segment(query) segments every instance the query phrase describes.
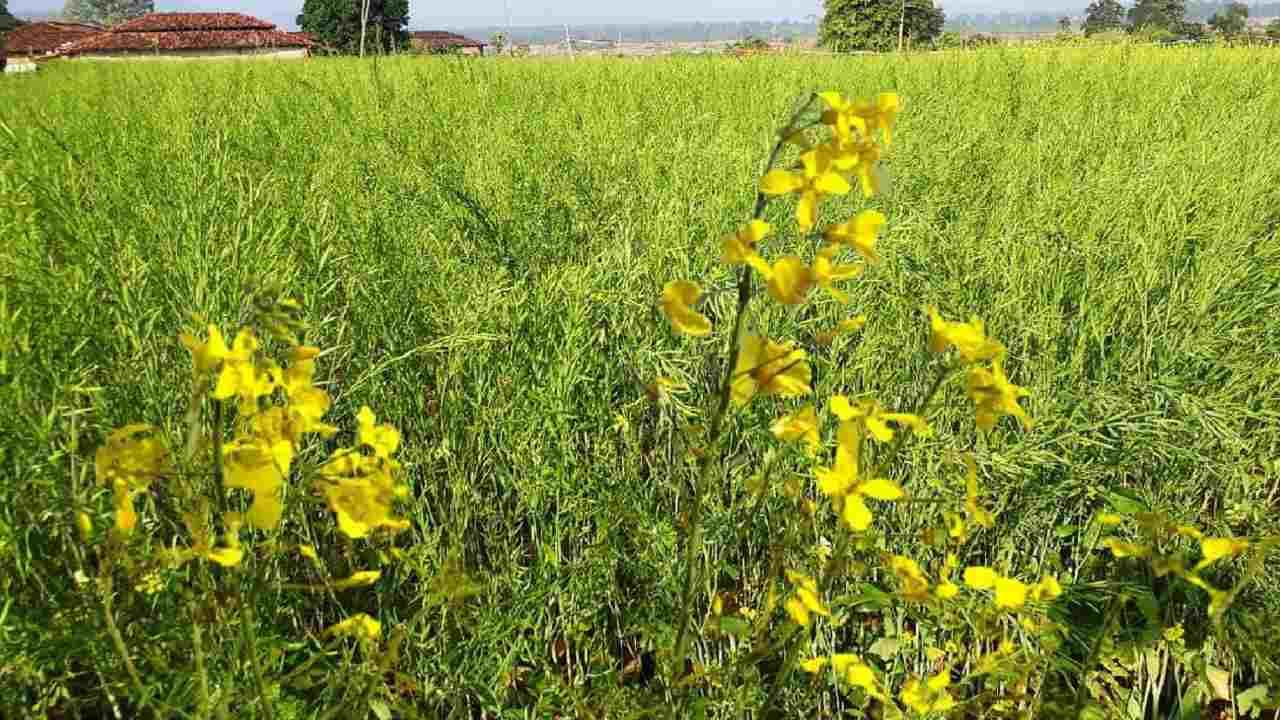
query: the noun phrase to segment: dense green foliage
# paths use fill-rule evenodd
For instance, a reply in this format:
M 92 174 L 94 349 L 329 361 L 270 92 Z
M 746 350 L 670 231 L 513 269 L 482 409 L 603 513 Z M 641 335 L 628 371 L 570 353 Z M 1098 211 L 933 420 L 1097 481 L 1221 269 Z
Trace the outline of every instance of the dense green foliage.
M 814 373 L 849 393 L 903 389 L 894 406 L 919 394 L 927 380 L 904 349 L 924 343 L 919 298 L 934 299 L 953 317 L 980 313 L 1010 349 L 1009 373 L 1031 389 L 1035 430 L 976 438 L 960 404 L 936 418 L 937 440 L 906 448 L 902 484 L 923 490 L 954 484 L 954 470 L 935 461 L 937 447 L 973 447 L 998 516 L 996 529 L 976 536 L 968 561 L 1042 569 L 1106 589 L 1114 561 L 1083 528 L 1090 515 L 1128 496 L 1223 535 L 1279 532 L 1273 497 L 1280 478 L 1280 326 L 1273 318 L 1280 301 L 1280 94 L 1273 51 L 1112 47 L 884 57 L 473 62 L 417 58 L 277 64 L 60 64 L 0 87 L 0 412 L 0 716 L 110 716 L 113 701 L 135 710 L 88 587 L 79 587 L 62 559 L 76 542 L 69 487 L 109 427 L 180 417 L 191 369 L 174 336 L 194 311 L 226 327 L 246 317 L 245 292 L 275 279 L 304 303 L 309 341 L 327 349 L 321 379 L 336 399 L 332 422 L 346 428 L 365 402 L 403 429 L 417 541 L 431 552 L 385 567 L 379 584 L 305 602 L 280 587 L 254 595 L 254 613 L 271 648 L 245 665 L 231 650 L 238 623 L 201 624 L 217 701 L 251 718 L 251 663 L 292 670 L 321 643 L 315 632 L 351 609 L 374 613 L 392 628 L 415 610 L 426 578 L 454 556 L 481 585 L 472 603 L 431 617 L 405 639 L 397 682 L 427 717 L 619 717 L 654 694 L 652 651 L 669 645 L 682 488 L 691 479 L 670 412 L 649 405 L 642 384 L 664 374 L 706 391 L 705 347 L 673 336 L 653 305 L 664 280 L 717 273 L 718 239 L 742 223 L 772 133 L 804 91 L 833 88 L 864 95 L 891 88 L 905 101 L 888 168 L 897 182 L 878 206 L 890 217 L 882 270 L 847 288 L 874 319 L 854 342 L 813 356 Z M 769 580 L 757 570 L 772 528 L 743 489 L 766 444 L 767 409 L 732 420 L 733 458 L 719 471 L 707 518 L 707 551 L 744 571 L 709 580 L 755 608 Z M 163 703 L 191 706 L 190 622 L 180 597 L 120 591 L 115 610 L 136 662 Z M 1274 562 L 1228 614 L 1229 643 L 1207 651 L 1246 688 L 1280 661 L 1262 629 L 1280 623 L 1280 568 Z M 758 322 L 776 333 L 805 339 L 848 312 L 825 300 L 797 314 L 770 307 Z M 780 684 L 790 714 L 840 711 L 845 699 L 797 674 Z M 1188 644 L 1204 641 L 1204 597 L 1162 594 L 1160 623 L 1186 622 Z M 926 522 L 910 504 L 884 511 L 887 545 L 917 548 Z M 875 613 L 816 642 L 862 651 L 896 621 Z M 711 717 L 741 717 L 759 702 L 758 687 L 712 689 Z M 329 687 L 279 689 L 288 718 L 335 700 Z M 927 660 L 913 648 L 885 662 L 896 673 L 924 670 Z M 331 543 L 335 558 L 375 564 L 360 546 Z M 1118 702 L 1146 703 L 1148 685 L 1115 686 Z M 280 582 L 307 574 L 302 560 L 278 562 Z M 706 312 L 722 319 L 732 301 L 717 295 Z M 697 656 L 711 662 L 724 647 L 699 641 Z M 108 523 L 105 492 L 94 517 Z
M 1225 7 L 1223 11 L 1214 14 L 1208 21 L 1208 25 L 1220 34 L 1230 37 L 1244 32 L 1249 14 L 1248 6 L 1238 2 L 1234 2 Z
M 1185 16 L 1186 9 L 1184 0 L 1137 0 L 1133 6 L 1128 9 L 1127 16 L 1130 25 L 1134 30 L 1151 29 L 1158 29 L 1173 32 L 1180 30 Z
M 311 33 L 326 47 L 345 53 L 358 53 L 360 49 L 362 0 L 305 0 L 296 24 L 304 31 Z M 409 20 L 409 9 L 408 0 L 369 0 L 365 42 L 365 52 L 388 51 L 406 48 L 408 42 L 407 28 Z
M 154 0 L 66 0 L 62 15 L 68 20 L 100 25 L 104 27 L 156 11 Z
M 19 20 L 9 13 L 7 0 L 0 0 L 0 47 L 3 47 L 3 33 L 13 29 L 21 24 Z
M 1125 22 L 1125 8 L 1116 0 L 1095 0 L 1088 6 L 1082 28 L 1085 35 L 1091 35 L 1102 32 L 1107 32 L 1121 29 Z
M 935 6 L 931 0 L 824 0 L 824 14 L 819 29 L 819 42 L 824 47 L 841 52 L 860 50 L 886 51 L 899 47 L 900 34 L 904 43 L 925 44 L 931 42 L 940 35 L 945 19 L 942 9 Z

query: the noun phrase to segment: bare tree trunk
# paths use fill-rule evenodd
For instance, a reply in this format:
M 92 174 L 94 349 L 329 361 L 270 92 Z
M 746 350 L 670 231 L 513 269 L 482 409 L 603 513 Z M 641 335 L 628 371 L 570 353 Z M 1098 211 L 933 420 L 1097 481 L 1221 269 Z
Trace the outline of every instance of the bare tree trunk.
M 906 0 L 902 0 L 899 32 L 898 45 L 898 52 L 901 53 L 903 49 L 903 45 L 905 24 L 905 6 Z
M 371 0 L 362 0 L 361 24 L 360 47 L 360 57 L 364 58 L 365 52 L 365 42 L 368 18 Z

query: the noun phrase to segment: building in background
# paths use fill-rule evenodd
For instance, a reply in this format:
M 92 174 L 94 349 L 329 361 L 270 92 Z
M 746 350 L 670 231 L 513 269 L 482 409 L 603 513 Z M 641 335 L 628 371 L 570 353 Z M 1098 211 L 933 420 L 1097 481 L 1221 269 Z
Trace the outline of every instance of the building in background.
M 432 53 L 438 53 L 459 52 L 463 54 L 478 55 L 483 55 L 486 44 L 482 42 L 473 40 L 461 35 L 445 31 L 414 31 L 410 34 L 410 46 L 419 52 Z
M 65 57 L 92 60 L 143 59 L 300 59 L 308 56 L 314 42 L 299 34 L 281 31 L 273 24 L 241 13 L 152 13 L 120 24 L 77 41 L 63 48 L 59 54 Z
M 35 71 L 37 63 L 56 57 L 60 51 L 77 41 L 104 32 L 101 27 L 86 24 L 63 22 L 35 22 L 21 25 L 7 33 L 5 47 L 7 62 L 3 70 L 7 73 Z

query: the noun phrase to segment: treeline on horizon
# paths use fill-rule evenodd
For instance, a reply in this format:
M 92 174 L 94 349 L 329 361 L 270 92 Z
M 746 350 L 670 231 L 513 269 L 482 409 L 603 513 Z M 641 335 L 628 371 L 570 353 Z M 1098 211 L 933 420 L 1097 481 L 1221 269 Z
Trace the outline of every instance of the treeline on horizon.
M 805 21 L 681 22 L 641 24 L 606 23 L 568 24 L 569 34 L 576 41 L 671 42 L 699 42 L 736 41 L 751 37 L 784 42 L 816 37 L 819 23 L 814 19 Z M 947 14 L 945 29 L 951 31 L 997 32 L 1057 31 L 1059 18 L 1070 17 L 1076 27 L 1085 13 L 1081 7 L 1048 12 L 1028 13 L 1013 12 L 981 13 L 970 12 Z M 564 42 L 566 33 L 566 24 L 506 28 L 498 25 L 464 27 L 455 31 L 477 40 L 487 40 L 500 31 L 508 34 L 509 42 L 519 44 L 548 44 Z M 1189 21 L 1204 22 L 1228 4 L 1227 0 L 1220 2 L 1195 2 L 1187 2 L 1185 18 Z M 1280 2 L 1249 3 L 1251 18 L 1280 17 Z M 410 26 L 415 29 L 438 29 L 411 19 Z M 1121 1 L 1127 7 L 1132 4 Z
M 690 42 L 739 41 L 750 37 L 786 43 L 817 36 L 819 17 L 810 15 L 806 20 L 747 21 L 624 23 L 568 23 L 569 32 L 574 41 Z M 1082 8 L 1030 13 L 1005 11 L 988 13 L 976 12 L 947 13 L 944 29 L 950 31 L 992 32 L 1032 32 L 1057 30 L 1060 17 L 1070 17 L 1076 26 L 1085 13 Z M 507 33 L 510 42 L 518 44 L 551 44 L 565 41 L 566 24 L 505 27 L 501 25 L 470 26 L 457 29 L 433 25 L 428 18 L 410 18 L 409 27 L 413 30 L 451 29 L 473 39 L 487 41 L 499 32 Z M 1204 22 L 1227 5 L 1229 0 L 1218 2 L 1198 2 L 1187 2 L 1185 18 L 1189 21 Z M 1248 3 L 1252 18 L 1280 17 L 1280 2 Z M 59 13 L 33 14 L 15 10 L 13 14 L 25 21 L 58 20 Z M 268 19 L 287 29 L 294 29 L 293 24 L 273 16 Z M 1127 7 L 1133 3 L 1121 1 Z

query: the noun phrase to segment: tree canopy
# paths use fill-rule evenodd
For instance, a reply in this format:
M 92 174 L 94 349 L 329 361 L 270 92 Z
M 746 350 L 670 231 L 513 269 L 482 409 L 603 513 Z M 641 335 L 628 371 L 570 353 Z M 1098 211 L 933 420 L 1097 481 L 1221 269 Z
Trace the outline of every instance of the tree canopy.
M 63 17 L 68 20 L 100 25 L 104 27 L 154 12 L 154 0 L 66 0 L 63 11 Z
M 339 52 L 354 53 L 359 51 L 362 5 L 361 0 L 304 0 L 302 13 L 297 18 L 297 23 L 302 30 L 312 34 L 316 39 Z M 409 19 L 409 9 L 408 0 L 369 0 L 368 24 L 366 30 L 366 51 L 377 51 L 379 47 L 385 52 L 406 47 L 408 42 L 407 26 Z
M 1245 31 L 1249 14 L 1249 8 L 1241 2 L 1233 2 L 1209 18 L 1208 22 L 1209 26 L 1222 35 L 1229 36 L 1237 35 Z
M 0 33 L 9 31 L 23 23 L 8 12 L 7 4 L 7 0 L 0 0 Z M 0 36 L 0 47 L 3 47 L 3 38 Z
M 1116 0 L 1096 0 L 1086 9 L 1086 16 L 1082 26 L 1083 33 L 1087 36 L 1097 33 L 1119 30 L 1124 26 L 1125 18 L 1125 11 L 1122 5 Z
M 1160 29 L 1176 32 L 1180 31 L 1184 22 L 1186 7 L 1185 0 L 1138 0 L 1136 4 L 1128 10 L 1129 23 L 1134 30 L 1153 29 Z
M 824 0 L 825 13 L 819 27 L 819 41 L 825 47 L 841 52 L 860 50 L 886 51 L 898 48 L 900 27 L 904 39 L 916 44 L 930 42 L 940 35 L 945 19 L 942 9 L 935 6 L 931 0 Z

